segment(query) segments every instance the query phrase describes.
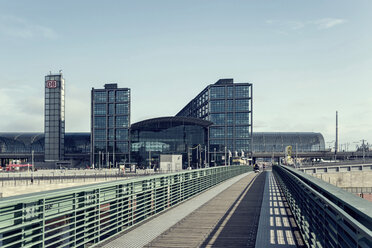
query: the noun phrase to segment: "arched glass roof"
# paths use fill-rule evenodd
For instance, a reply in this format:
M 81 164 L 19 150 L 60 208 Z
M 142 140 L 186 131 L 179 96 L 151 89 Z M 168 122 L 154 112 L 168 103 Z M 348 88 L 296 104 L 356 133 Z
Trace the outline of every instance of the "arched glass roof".
M 321 133 L 309 132 L 253 132 L 253 152 L 283 152 L 287 146 L 292 146 L 292 149 L 301 152 L 317 151 L 325 149 L 325 144 L 324 139 Z
M 168 128 L 177 126 L 182 125 L 196 125 L 204 127 L 207 127 L 213 124 L 212 122 L 204 120 L 198 118 L 184 117 L 179 116 L 173 117 L 174 116 L 170 117 L 164 117 L 149 119 L 135 123 L 131 125 L 131 130 L 139 130 L 137 129 L 146 130 L 166 129 Z

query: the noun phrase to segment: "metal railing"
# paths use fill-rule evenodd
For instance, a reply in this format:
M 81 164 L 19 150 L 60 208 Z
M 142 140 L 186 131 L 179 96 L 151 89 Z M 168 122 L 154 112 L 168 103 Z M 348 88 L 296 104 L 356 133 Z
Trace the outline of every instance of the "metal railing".
M 5 198 L 0 200 L 0 247 L 8 248 L 13 247 L 89 247 L 100 243 L 108 238 L 129 228 L 165 210 L 186 200 L 223 181 L 251 170 L 250 166 L 231 166 L 229 167 L 216 167 L 163 175 L 151 176 L 139 179 L 124 180 L 70 188 Z
M 352 248 L 357 247 L 372 247 L 372 207 L 371 203 L 332 185 L 304 173 L 291 168 L 279 166 L 274 166 L 273 171 L 278 180 L 279 184 L 285 195 L 304 239 L 308 247 L 348 247 Z
M 345 165 L 347 164 L 337 165 L 331 165 L 314 167 L 310 167 L 298 168 L 299 171 L 304 172 L 308 174 L 319 173 L 326 173 L 343 172 L 347 172 L 366 171 L 372 171 L 372 164 L 362 164 L 358 163 L 360 164 Z

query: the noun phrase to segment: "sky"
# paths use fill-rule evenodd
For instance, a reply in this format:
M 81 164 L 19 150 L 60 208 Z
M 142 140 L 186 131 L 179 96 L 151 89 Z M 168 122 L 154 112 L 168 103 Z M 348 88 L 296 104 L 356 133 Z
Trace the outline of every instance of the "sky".
M 105 83 L 118 83 L 119 87 L 130 87 L 132 96 L 132 123 L 149 118 L 174 115 L 209 84 L 214 84 L 219 78 L 234 78 L 234 82 L 248 82 L 253 84 L 253 116 L 254 132 L 319 132 L 323 134 L 328 148 L 335 139 L 335 112 L 339 113 L 339 143 L 351 150 L 364 139 L 372 143 L 372 0 L 312 0 L 274 0 L 256 1 L 221 0 L 93 1 L 0 0 L 0 132 L 43 131 L 44 115 L 44 75 L 62 70 L 66 81 L 66 132 L 90 132 L 90 92 L 92 88 L 102 88 Z

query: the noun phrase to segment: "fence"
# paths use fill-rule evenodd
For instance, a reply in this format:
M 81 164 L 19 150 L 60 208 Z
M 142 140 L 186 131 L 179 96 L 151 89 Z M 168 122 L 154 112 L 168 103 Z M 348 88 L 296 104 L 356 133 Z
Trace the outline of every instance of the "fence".
M 205 190 L 227 179 L 251 170 L 249 166 L 232 166 L 228 167 L 216 167 L 170 174 L 145 177 L 145 178 L 102 183 L 88 186 L 83 186 L 13 197 L 3 198 L 0 202 L 0 248 L 21 247 L 89 247 L 97 244 L 116 234 L 125 230 L 175 205 L 180 203 Z
M 371 203 L 365 200 L 351 194 L 343 190 L 304 173 L 291 168 L 279 166 L 274 166 L 273 170 L 284 193 L 290 206 L 305 241 L 308 247 L 348 247 L 352 248 L 357 247 L 372 247 L 372 210 Z

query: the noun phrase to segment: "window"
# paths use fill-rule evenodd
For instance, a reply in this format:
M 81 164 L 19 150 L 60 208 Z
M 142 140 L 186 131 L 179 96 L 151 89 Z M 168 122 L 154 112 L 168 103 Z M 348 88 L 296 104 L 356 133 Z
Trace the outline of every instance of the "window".
M 236 125 L 249 125 L 249 113 L 236 113 L 235 118 Z
M 94 145 L 94 149 L 96 153 L 99 151 L 104 151 L 106 147 L 106 146 L 105 142 L 95 142 Z
M 234 150 L 234 140 L 232 139 L 228 139 L 227 141 L 226 139 L 226 143 L 227 149 L 231 152 L 235 151 Z
M 235 87 L 235 98 L 248 98 L 249 96 L 249 86 L 237 85 Z
M 104 91 L 94 91 L 93 96 L 94 94 L 94 101 L 97 102 L 106 102 L 106 92 Z
M 106 128 L 106 117 L 95 117 L 94 120 L 94 128 Z
M 114 102 L 115 100 L 115 91 L 109 91 L 109 102 Z
M 233 112 L 234 110 L 234 101 L 232 100 L 227 100 L 226 103 L 226 111 L 229 112 Z
M 239 100 L 235 100 L 235 110 L 238 111 L 248 111 L 249 109 L 249 99 L 237 99 Z
M 114 113 L 114 104 L 110 103 L 109 106 L 109 115 L 113 115 Z
M 227 113 L 226 119 L 226 123 L 227 125 L 231 125 L 234 124 L 234 114 L 232 113 Z
M 223 145 L 221 146 L 225 145 L 225 140 L 222 139 L 221 141 L 221 139 L 217 140 L 212 140 L 211 138 L 210 143 L 212 145 Z
M 116 125 L 114 126 L 119 127 L 128 127 L 128 116 L 117 116 L 116 119 Z
M 225 114 L 211 114 L 210 117 L 211 122 L 212 122 L 217 125 L 224 125 L 225 123 Z
M 235 137 L 238 138 L 249 138 L 250 131 L 249 126 L 237 126 L 235 130 Z
M 249 150 L 249 146 L 250 140 L 248 139 L 244 139 L 242 140 L 236 140 L 236 150 L 239 151 L 244 150 L 242 151 L 247 151 Z
M 94 107 L 94 115 L 106 115 L 106 104 L 95 104 Z
M 105 130 L 104 129 L 102 130 L 94 130 L 94 140 L 105 140 L 106 138 Z
M 227 128 L 227 132 L 226 133 L 228 138 L 233 138 L 233 127 L 232 126 L 228 126 Z
M 128 140 L 128 130 L 126 129 L 116 129 L 116 140 Z
M 123 114 L 127 115 L 129 111 L 128 110 L 128 104 L 119 103 L 121 104 L 116 104 L 116 114 Z
M 126 142 L 117 142 L 116 145 L 116 152 L 119 153 L 128 153 L 128 143 Z
M 114 129 L 108 129 L 108 140 L 114 140 L 115 139 L 114 134 Z
M 225 134 L 224 131 L 224 127 L 211 127 L 210 130 L 210 137 L 213 138 L 224 138 Z
M 227 86 L 227 98 L 233 98 L 234 96 L 234 90 L 233 86 L 229 86 L 228 88 Z
M 114 117 L 110 117 L 112 116 L 108 117 L 108 126 L 109 128 L 113 128 L 114 126 Z
M 210 90 L 210 99 L 226 98 L 225 97 L 225 87 L 211 87 Z
M 118 90 L 117 92 L 116 90 L 116 101 L 119 102 L 129 101 L 129 91 Z
M 224 112 L 225 110 L 224 105 L 225 101 L 223 100 L 219 100 L 215 101 L 211 101 L 210 104 L 210 108 L 211 112 Z

